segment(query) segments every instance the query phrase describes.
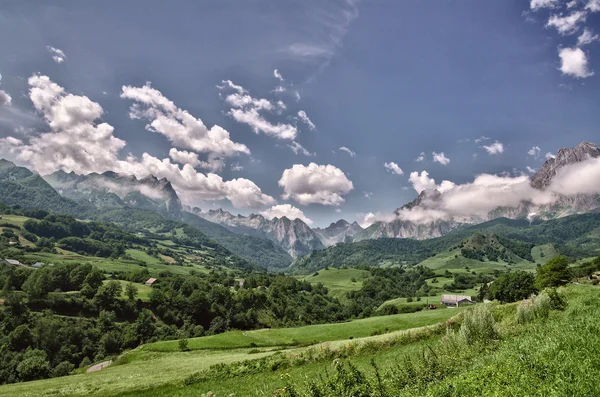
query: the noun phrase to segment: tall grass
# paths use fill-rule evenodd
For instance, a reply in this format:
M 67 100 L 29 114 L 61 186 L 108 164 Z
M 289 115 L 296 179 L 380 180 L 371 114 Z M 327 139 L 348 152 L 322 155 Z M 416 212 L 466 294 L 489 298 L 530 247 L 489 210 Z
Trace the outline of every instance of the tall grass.
M 488 305 L 485 304 L 479 305 L 465 312 L 464 318 L 459 332 L 461 337 L 467 345 L 471 345 L 477 343 L 488 343 L 498 338 L 498 335 L 496 323 Z
M 540 318 L 547 318 L 552 308 L 550 297 L 547 294 L 543 293 L 542 294 L 533 296 L 520 302 L 517 308 L 517 323 L 522 324 L 528 323 Z
M 350 363 L 335 362 L 336 373 L 327 379 L 309 382 L 304 392 L 290 385 L 276 391 L 275 397 L 332 397 L 336 396 L 377 397 L 415 396 L 530 395 L 600 395 L 600 382 L 591 381 L 600 377 L 600 324 L 595 320 L 600 314 L 600 289 L 588 290 L 594 294 L 593 298 L 578 292 L 577 300 L 564 314 L 552 315 L 553 299 L 549 294 L 543 293 L 522 302 L 517 309 L 517 322 L 523 325 L 516 327 L 514 313 L 501 324 L 496 323 L 489 306 L 481 305 L 466 312 L 458 333 L 449 329 L 441 344 L 425 348 L 422 353 L 405 356 L 398 365 L 381 374 L 374 362 L 372 371 L 360 371 Z M 563 308 L 566 301 L 561 297 Z

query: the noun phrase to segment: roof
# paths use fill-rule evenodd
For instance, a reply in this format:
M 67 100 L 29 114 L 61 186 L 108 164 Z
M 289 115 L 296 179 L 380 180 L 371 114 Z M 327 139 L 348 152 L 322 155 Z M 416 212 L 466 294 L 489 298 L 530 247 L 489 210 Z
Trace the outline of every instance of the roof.
M 33 268 L 39 268 L 43 266 L 45 264 L 42 262 L 37 262 L 34 264 L 30 266 Z
M 18 260 L 10 259 L 5 259 L 3 260 L 9 264 L 14 265 L 19 265 L 21 264 Z
M 470 296 L 456 295 L 447 295 L 443 294 L 441 299 L 442 303 L 456 303 L 461 302 L 466 300 L 470 302 L 472 301 Z
M 145 284 L 152 284 L 158 280 L 155 278 L 149 278 L 146 282 Z

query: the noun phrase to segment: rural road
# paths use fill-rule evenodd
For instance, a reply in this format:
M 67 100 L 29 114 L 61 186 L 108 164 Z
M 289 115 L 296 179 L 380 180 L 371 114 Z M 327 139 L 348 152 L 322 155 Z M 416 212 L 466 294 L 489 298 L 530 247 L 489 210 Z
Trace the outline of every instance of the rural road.
M 99 371 L 105 368 L 113 362 L 111 361 L 105 361 L 92 366 L 87 369 L 86 372 L 87 373 Z

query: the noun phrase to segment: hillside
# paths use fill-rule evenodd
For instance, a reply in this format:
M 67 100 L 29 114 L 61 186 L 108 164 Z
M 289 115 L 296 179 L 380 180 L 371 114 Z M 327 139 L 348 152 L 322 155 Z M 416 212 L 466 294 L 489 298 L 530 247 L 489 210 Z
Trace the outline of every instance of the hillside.
M 88 219 L 103 220 L 119 224 L 130 231 L 135 232 L 140 228 L 165 228 L 172 230 L 190 225 L 206 234 L 206 239 L 211 239 L 233 253 L 247 260 L 266 268 L 275 269 L 286 268 L 293 261 L 290 255 L 267 239 L 233 233 L 222 226 L 208 221 L 194 214 L 181 210 L 179 199 L 168 181 L 150 177 L 139 180 L 134 177 L 118 175 L 114 173 L 94 174 L 84 176 L 71 173 L 57 172 L 44 178 L 26 168 L 17 166 L 11 162 L 0 159 L 0 202 L 29 209 L 39 209 L 54 213 L 67 214 L 80 219 Z M 51 182 L 65 197 L 60 194 L 46 181 Z
M 592 213 L 570 216 L 548 221 L 537 221 L 531 224 L 525 220 L 513 220 L 501 218 L 477 225 L 453 231 L 441 237 L 424 240 L 385 238 L 336 245 L 321 251 L 316 251 L 296 261 L 290 269 L 297 274 L 307 274 L 328 266 L 335 267 L 367 265 L 374 266 L 415 265 L 441 253 L 450 251 L 464 240 L 478 234 L 494 233 L 517 257 L 531 261 L 531 248 L 538 245 L 552 244 L 556 252 L 575 258 L 587 257 L 597 255 L 600 238 L 596 232 L 600 227 L 600 213 Z M 470 248 L 479 246 L 471 241 L 464 251 L 455 253 L 462 258 L 472 259 L 482 255 Z M 454 263 L 454 268 L 461 267 L 459 263 Z M 489 253 L 495 259 L 498 254 Z M 512 262 L 518 262 L 514 256 Z M 528 255 L 526 247 L 530 247 Z
M 126 230 L 113 223 L 92 221 L 82 222 L 69 216 L 49 214 L 41 210 L 24 210 L 0 204 L 0 228 L 4 237 L 0 242 L 0 257 L 16 259 L 25 264 L 32 264 L 36 262 L 51 263 L 87 263 L 92 264 L 107 272 L 145 271 L 149 275 L 155 276 L 165 270 L 180 274 L 189 274 L 190 270 L 206 271 L 207 267 L 226 267 L 251 270 L 256 268 L 254 264 L 243 260 L 212 241 L 200 232 L 190 227 L 174 229 L 175 234 L 164 231 L 156 233 L 147 228 L 136 228 L 134 232 Z

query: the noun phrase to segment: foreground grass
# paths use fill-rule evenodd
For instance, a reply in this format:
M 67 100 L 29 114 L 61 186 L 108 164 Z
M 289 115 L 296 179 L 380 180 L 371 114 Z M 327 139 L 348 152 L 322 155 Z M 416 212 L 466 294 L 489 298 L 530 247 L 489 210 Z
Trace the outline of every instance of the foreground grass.
M 313 380 L 315 384 L 299 388 L 291 382 L 274 395 L 282 397 L 318 396 L 322 397 L 375 395 L 379 397 L 420 396 L 600 396 L 600 383 L 596 381 L 600 375 L 600 325 L 597 320 L 600 313 L 600 288 L 587 286 L 568 286 L 567 293 L 570 302 L 565 312 L 550 312 L 548 318 L 544 316 L 528 320 L 533 322 L 517 324 L 514 311 L 496 329 L 500 331 L 499 337 L 493 336 L 480 344 L 467 342 L 461 337 L 451 333 L 442 344 L 433 345 L 421 354 L 414 354 L 404 359 L 400 365 L 386 370 L 379 365 L 379 375 L 372 369 L 365 370 L 352 365 L 336 365 L 336 374 L 326 380 Z M 365 390 L 377 390 L 376 394 L 364 394 Z

